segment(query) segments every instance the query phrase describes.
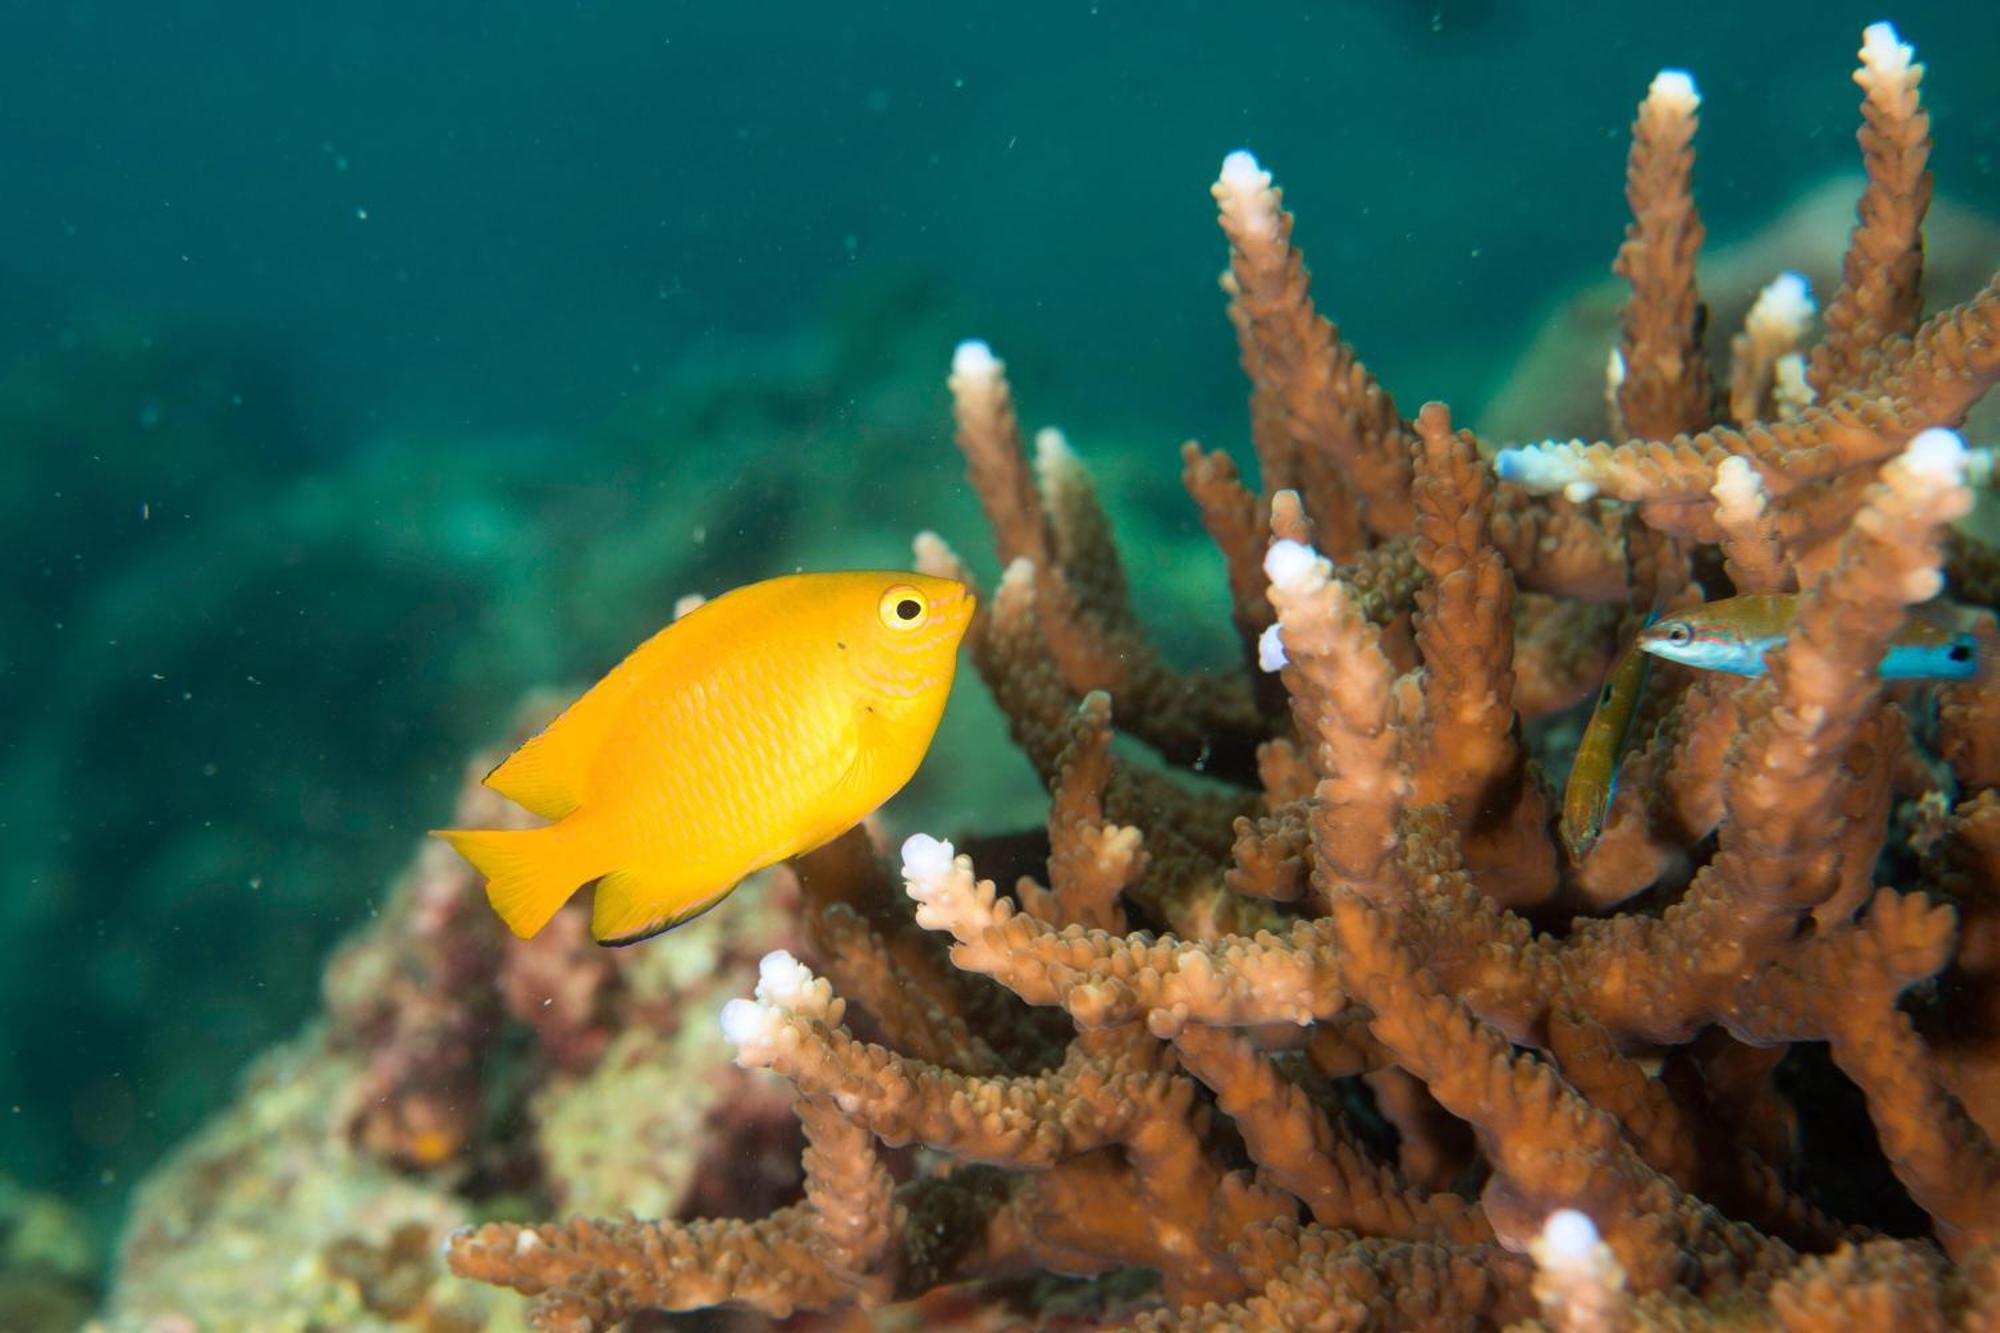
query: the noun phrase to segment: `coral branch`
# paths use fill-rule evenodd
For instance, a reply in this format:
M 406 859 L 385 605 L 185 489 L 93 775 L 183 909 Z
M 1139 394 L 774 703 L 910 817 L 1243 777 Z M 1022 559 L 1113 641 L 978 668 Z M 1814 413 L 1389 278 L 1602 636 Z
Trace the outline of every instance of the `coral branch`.
M 991 976 L 1032 1004 L 1060 1004 L 1084 1027 L 1099 1028 L 1145 1020 L 1157 1035 L 1167 1036 L 1190 1021 L 1222 1026 L 1256 1022 L 1305 1022 L 1332 1017 L 1345 1004 L 1319 930 L 1307 922 L 1295 926 L 1288 940 L 1268 935 L 1188 941 L 1050 927 L 1016 911 L 1008 901 L 998 898 L 992 881 L 975 879 L 969 857 L 954 855 L 950 844 L 915 834 L 904 846 L 904 874 L 909 895 L 917 901 L 919 923 L 953 935 L 952 959 L 961 968 Z
M 1289 456 L 1264 460 L 1266 492 L 1298 488 L 1316 525 L 1316 540 L 1338 560 L 1350 559 L 1361 550 L 1363 530 L 1382 538 L 1410 531 L 1409 450 L 1392 400 L 1343 343 L 1334 327 L 1314 310 L 1302 257 L 1291 243 L 1292 219 L 1269 175 L 1248 152 L 1229 155 L 1212 190 L 1231 249 L 1232 294 L 1245 344 L 1244 363 L 1285 426 Z
M 446 1260 L 457 1275 L 503 1284 L 537 1298 L 536 1326 L 555 1333 L 603 1328 L 643 1309 L 689 1310 L 736 1302 L 781 1318 L 798 1309 L 818 1309 L 870 1297 L 881 1289 L 863 1275 L 883 1258 L 890 1218 L 889 1181 L 867 1140 L 832 1109 L 802 1102 L 799 1112 L 808 1132 L 807 1169 L 826 1174 L 808 1179 L 807 1200 L 756 1222 L 724 1221 L 687 1223 L 573 1221 L 532 1227 L 493 1223 L 452 1236 Z
M 1930 120 L 1918 97 L 1924 67 L 1913 62 L 1913 49 L 1900 41 L 1892 25 L 1877 22 L 1865 30 L 1855 82 L 1864 89 L 1863 123 L 1857 134 L 1868 179 L 1858 207 L 1859 217 L 1844 260 L 1841 285 L 1825 311 L 1826 337 L 1809 360 L 1809 380 L 1820 396 L 1827 396 L 1864 378 L 1873 349 L 1888 339 L 1914 330 L 1921 310 L 1922 225 L 1933 191 L 1928 165 Z
M 1732 338 L 1728 399 L 1730 417 L 1739 428 L 1757 421 L 1794 415 L 1811 401 L 1812 391 L 1805 381 L 1800 350 L 1810 332 L 1816 311 L 1804 277 L 1787 271 L 1762 289 L 1746 315 L 1744 329 Z
M 1699 95 L 1686 71 L 1664 70 L 1654 80 L 1633 124 L 1626 193 L 1633 216 L 1613 269 L 1632 286 L 1623 314 L 1616 401 L 1624 432 L 1653 439 L 1698 430 L 1712 419 L 1712 387 L 1701 344 L 1705 317 L 1696 286 L 1695 258 L 1704 234 L 1691 194 L 1692 149 Z
M 1392 667 L 1382 651 L 1379 632 L 1363 617 L 1352 589 L 1333 577 L 1331 567 L 1309 547 L 1282 540 L 1272 545 L 1265 564 L 1287 659 L 1286 678 L 1300 732 L 1313 748 L 1315 769 L 1321 774 L 1313 823 L 1317 877 L 1361 884 L 1384 894 L 1402 879 L 1391 857 L 1396 819 L 1410 793 L 1396 723 L 1403 718 L 1391 699 Z
M 1731 816 L 1712 872 L 1731 885 L 1726 913 L 1734 946 L 1756 950 L 1789 933 L 1799 911 L 1812 908 L 1836 891 L 1841 810 L 1835 802 L 1849 748 L 1874 707 L 1874 673 L 1905 607 L 1937 595 L 1941 529 L 1971 506 L 1963 484 L 1964 446 L 1946 431 L 1932 431 L 1917 438 L 1900 460 L 1887 467 L 1842 547 L 1840 562 L 1805 595 L 1785 646 L 1773 654 L 1769 669 L 1776 698 L 1772 713 L 1753 727 L 1725 780 L 1724 799 Z
M 1218 1028 L 1190 1024 L 1175 1037 L 1176 1046 L 1189 1070 L 1215 1090 L 1220 1108 L 1235 1120 L 1253 1158 L 1279 1185 L 1302 1200 L 1322 1226 L 1402 1239 L 1432 1239 L 1474 1244 L 1491 1238 L 1490 1230 L 1464 1200 L 1450 1194 L 1418 1197 L 1386 1165 L 1373 1160 L 1296 1086 L 1288 1082 L 1244 1039 Z
M 1487 540 L 1486 527 L 1492 499 L 1490 482 L 1468 435 L 1453 433 L 1448 410 L 1436 402 L 1422 408 L 1416 423 L 1420 442 L 1419 469 L 1413 485 L 1417 511 L 1417 555 L 1430 580 L 1417 597 L 1417 648 L 1426 669 L 1422 684 L 1425 733 L 1410 760 L 1413 804 L 1456 804 L 1469 816 L 1484 806 L 1490 791 L 1520 759 L 1512 739 L 1513 628 L 1514 588 L 1503 562 Z
M 789 1096 L 807 1135 L 802 1200 L 755 1221 L 493 1224 L 452 1240 L 453 1270 L 535 1295 L 542 1328 L 591 1329 L 642 1311 L 732 1303 L 772 1314 L 919 1302 L 883 1320 L 1013 1325 L 1058 1317 L 1156 1329 L 1473 1327 L 1536 1319 L 1550 1329 L 1986 1326 L 2000 1308 L 2000 635 L 1987 604 L 2000 562 L 1964 532 L 1971 453 L 1950 429 L 2000 377 L 2000 274 L 1970 301 L 1918 323 L 1929 127 L 1909 49 L 1878 24 L 1862 47 L 1867 192 L 1809 374 L 1810 298 L 1791 274 L 1765 288 L 1735 342 L 1721 427 L 1696 284 L 1692 78 L 1664 71 L 1638 111 L 1626 181 L 1633 219 L 1615 265 L 1630 287 L 1607 384 L 1622 443 L 1545 442 L 1491 456 L 1435 402 L 1408 424 L 1315 307 L 1280 193 L 1249 153 L 1231 154 L 1212 192 L 1230 248 L 1230 312 L 1248 377 L 1257 491 L 1224 455 L 1183 447 L 1181 474 L 1221 555 L 1247 671 L 1213 678 L 1171 671 L 1143 634 L 1105 509 L 1079 458 L 1055 431 L 1037 435 L 1032 468 L 1002 365 L 982 343 L 961 344 L 949 377 L 959 443 L 1006 569 L 967 641 L 1017 744 L 1050 790 L 1048 827 L 950 843 L 916 833 L 893 864 L 868 826 L 801 857 L 773 880 L 803 911 L 814 969 L 767 947 L 755 992 L 721 1013 L 742 1076 Z M 554 929 L 483 990 L 471 883 L 451 883 L 339 972 L 336 1050 L 362 1072 L 337 1141 L 421 1173 L 428 1110 L 454 1147 L 482 1131 L 480 1070 L 506 997 L 551 1083 L 618 1072 L 605 1044 L 637 973 Z M 1753 679 L 1655 663 L 1616 742 L 1577 740 L 1590 697 L 1654 609 L 1798 588 L 1788 635 Z M 1966 680 L 1883 683 L 1882 661 L 1914 612 L 1976 659 Z M 1583 748 L 1595 841 L 1557 863 L 1547 792 Z M 557 1157 L 480 1144 L 481 1176 L 570 1199 Z M 919 567 L 965 579 L 962 562 L 926 533 Z M 1119 746 L 1114 726 L 1199 778 Z M 676 1032 L 683 1015 L 656 1001 L 642 1019 Z

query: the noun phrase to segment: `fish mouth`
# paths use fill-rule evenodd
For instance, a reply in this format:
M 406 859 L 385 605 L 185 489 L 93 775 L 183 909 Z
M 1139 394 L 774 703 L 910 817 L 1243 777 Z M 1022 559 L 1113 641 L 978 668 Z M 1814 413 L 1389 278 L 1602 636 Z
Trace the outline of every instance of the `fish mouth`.
M 1686 641 L 1677 643 L 1662 633 L 1648 629 L 1640 631 L 1635 641 L 1637 647 L 1643 652 L 1677 662 L 1685 662 L 1693 656 L 1690 643 Z
M 954 584 L 952 588 L 929 598 L 932 624 L 941 631 L 947 632 L 954 638 L 961 636 L 969 624 L 977 605 L 977 597 L 970 588 L 963 584 Z

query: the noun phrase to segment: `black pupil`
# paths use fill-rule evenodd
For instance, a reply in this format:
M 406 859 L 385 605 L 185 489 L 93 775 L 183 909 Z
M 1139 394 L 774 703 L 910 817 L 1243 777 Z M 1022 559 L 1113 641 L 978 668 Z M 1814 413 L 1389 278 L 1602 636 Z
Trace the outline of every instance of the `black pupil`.
M 1970 649 L 1968 645 L 1961 643 L 1951 646 L 1948 655 L 1951 661 L 1964 661 L 1970 658 Z
M 1689 636 L 1689 632 L 1685 627 L 1675 626 L 1670 632 L 1669 638 L 1676 643 L 1685 643 Z
M 899 619 L 907 621 L 916 619 L 922 610 L 920 603 L 913 599 L 901 599 L 896 605 L 895 612 Z

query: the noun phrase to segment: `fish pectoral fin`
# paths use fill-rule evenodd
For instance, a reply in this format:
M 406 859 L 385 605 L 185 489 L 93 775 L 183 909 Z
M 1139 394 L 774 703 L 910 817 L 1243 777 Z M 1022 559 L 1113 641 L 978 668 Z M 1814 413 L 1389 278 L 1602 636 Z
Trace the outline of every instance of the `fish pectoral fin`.
M 760 868 L 816 850 L 842 835 L 866 818 L 880 802 L 872 800 L 861 791 L 871 779 L 870 751 L 867 726 L 859 725 L 847 750 L 853 757 L 839 776 L 831 781 L 820 795 L 815 817 L 795 830 L 795 835 L 785 846 L 768 849 L 752 859 L 752 865 Z
M 599 880 L 594 891 L 591 934 L 601 944 L 611 947 L 633 944 L 679 926 L 714 907 L 737 886 L 734 881 L 718 889 L 692 895 L 683 887 L 646 878 L 636 871 L 626 870 L 609 873 Z

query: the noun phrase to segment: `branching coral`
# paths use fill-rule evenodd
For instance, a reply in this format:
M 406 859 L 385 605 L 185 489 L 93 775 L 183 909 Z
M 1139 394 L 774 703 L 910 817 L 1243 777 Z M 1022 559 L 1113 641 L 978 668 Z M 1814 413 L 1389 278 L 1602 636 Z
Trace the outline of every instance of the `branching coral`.
M 1879 25 L 1862 48 L 1867 191 L 1823 339 L 1808 349 L 1806 298 L 1783 279 L 1759 302 L 1722 375 L 1703 361 L 1692 182 L 1693 80 L 1664 72 L 1639 109 L 1626 188 L 1635 218 L 1615 266 L 1632 287 L 1606 398 L 1621 443 L 1488 451 L 1434 403 L 1407 421 L 1315 307 L 1279 192 L 1249 154 L 1231 154 L 1216 186 L 1262 486 L 1253 491 L 1226 456 L 1188 446 L 1183 476 L 1222 553 L 1245 654 L 1276 676 L 1209 679 L 1173 671 L 1145 641 L 1088 477 L 1060 437 L 1044 434 L 1031 472 L 1005 368 L 982 343 L 961 346 L 950 375 L 960 439 L 1007 570 L 972 632 L 972 654 L 1053 796 L 1044 882 L 1023 876 L 1010 895 L 947 842 L 911 837 L 896 880 L 863 832 L 794 865 L 816 970 L 780 953 L 721 1018 L 739 1062 L 783 1077 L 809 1137 L 804 1200 L 754 1222 L 490 1224 L 454 1238 L 452 1268 L 535 1295 L 543 1328 L 599 1328 L 639 1310 L 733 1303 L 772 1312 L 918 1299 L 944 1285 L 1028 1273 L 1156 1272 L 1151 1304 L 1098 1310 L 1146 1328 L 1489 1326 L 1851 1326 L 1856 1320 L 1990 1328 L 2000 1316 L 2000 1035 L 1996 1029 L 2000 639 L 1987 627 L 1979 679 L 1889 698 L 1873 669 L 1906 613 L 1993 556 L 1949 527 L 1968 510 L 1967 450 L 1949 428 L 2000 375 L 2000 287 L 1918 322 L 1928 126 L 1909 49 Z M 1797 587 L 1797 621 L 1763 679 L 1724 681 L 1656 671 L 1605 833 L 1579 862 L 1563 854 L 1527 722 L 1590 684 L 1578 647 L 1659 600 Z M 1236 782 L 1239 795 L 1198 789 L 1110 747 L 1113 720 L 1165 757 Z M 964 574 L 941 540 L 924 538 L 924 567 Z M 920 1146 L 913 1170 L 881 1149 Z

